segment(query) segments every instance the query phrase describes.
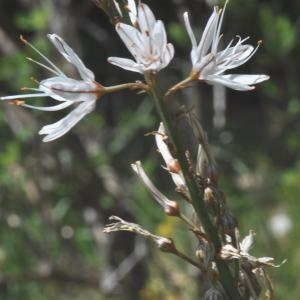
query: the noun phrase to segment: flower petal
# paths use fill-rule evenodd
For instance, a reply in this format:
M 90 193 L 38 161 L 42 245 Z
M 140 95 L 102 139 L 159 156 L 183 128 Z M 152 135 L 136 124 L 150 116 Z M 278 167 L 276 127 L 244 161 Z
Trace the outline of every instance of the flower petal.
M 165 50 L 162 54 L 162 61 L 160 66 L 158 70 L 158 71 L 166 67 L 170 62 L 174 56 L 175 50 L 173 44 L 169 43 L 168 43 Z
M 227 75 L 209 75 L 204 79 L 210 84 L 221 84 L 232 89 L 237 90 L 243 91 L 255 89 L 254 88 L 253 84 L 256 84 L 264 81 L 269 79 L 269 76 L 265 75 L 247 75 L 233 74 L 229 74 Z
M 134 58 L 137 59 L 142 55 L 139 54 L 143 53 L 144 47 L 141 36 L 140 32 L 134 27 L 131 26 L 123 23 L 118 23 L 116 26 L 116 30 L 122 40 Z
M 108 62 L 119 67 L 124 69 L 127 70 L 140 73 L 143 73 L 143 69 L 141 65 L 130 59 L 115 57 L 109 57 L 108 60 Z
M 61 101 L 71 101 L 75 102 L 84 101 L 91 101 L 96 100 L 98 96 L 97 92 L 97 88 L 94 82 L 86 82 L 81 80 L 77 80 L 70 78 L 52 77 L 47 79 L 40 82 L 39 89 L 44 92 L 49 96 L 56 100 Z
M 203 33 L 199 44 L 197 48 L 197 53 L 198 59 L 200 59 L 206 55 L 208 51 L 211 46 L 214 39 L 216 38 L 215 35 L 216 30 L 219 18 L 219 11 L 217 7 L 214 7 L 214 10 L 209 19 L 207 23 Z
M 132 24 L 134 25 L 132 26 L 136 26 L 137 18 L 137 10 L 135 0 L 128 0 L 127 3 L 128 1 L 127 6 L 127 8 L 129 12 L 129 16 Z
M 156 21 L 155 17 L 149 6 L 139 1 L 138 10 L 138 24 L 140 29 L 143 34 L 149 35 L 155 25 Z
M 95 77 L 93 72 L 86 67 L 82 61 L 78 56 L 66 42 L 56 34 L 48 34 L 47 36 L 49 39 L 57 49 L 65 58 L 68 61 L 76 67 L 82 79 L 88 81 L 94 81 Z
M 95 107 L 95 101 L 91 101 L 87 102 L 84 102 L 79 105 L 65 117 L 62 119 L 52 124 L 44 126 L 39 132 L 40 135 L 46 134 L 46 137 L 42 138 L 44 142 L 48 142 L 56 139 L 60 137 L 66 133 L 74 126 L 86 115 L 92 111 Z

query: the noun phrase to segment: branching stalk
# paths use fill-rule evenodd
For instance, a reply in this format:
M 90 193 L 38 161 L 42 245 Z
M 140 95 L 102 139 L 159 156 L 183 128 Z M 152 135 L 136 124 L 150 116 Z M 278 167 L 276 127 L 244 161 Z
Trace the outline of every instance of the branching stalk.
M 189 171 L 189 167 L 185 156 L 185 152 L 179 141 L 172 121 L 169 113 L 166 107 L 166 103 L 157 86 L 154 78 L 149 75 L 146 79 L 149 86 L 149 94 L 153 97 L 157 111 L 167 131 L 170 142 L 174 145 L 178 159 L 181 165 L 182 172 L 192 199 L 192 204 L 198 217 L 201 222 L 210 241 L 214 246 L 217 254 L 219 252 L 222 246 L 216 229 L 211 222 L 204 203 L 203 196 L 199 191 Z M 233 277 L 228 267 L 224 262 L 217 258 L 216 257 L 216 262 L 220 275 L 220 280 L 230 300 L 239 300 L 241 298 L 234 283 Z

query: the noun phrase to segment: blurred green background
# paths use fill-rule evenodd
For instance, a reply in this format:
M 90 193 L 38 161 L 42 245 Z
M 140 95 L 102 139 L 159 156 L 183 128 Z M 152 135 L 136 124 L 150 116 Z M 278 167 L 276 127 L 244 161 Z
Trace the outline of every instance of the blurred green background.
M 97 299 L 197 299 L 197 272 L 177 259 L 161 253 L 151 244 L 130 234 L 123 233 L 106 236 L 101 232 L 109 216 L 113 214 L 138 223 L 155 233 L 174 237 L 180 248 L 192 254 L 196 246 L 183 227 L 174 219 L 166 217 L 140 184 L 130 168 L 130 163 L 140 159 L 154 182 L 168 195 L 174 195 L 172 183 L 160 166 L 162 162 L 155 149 L 153 137 L 144 137 L 145 133 L 157 129 L 159 121 L 150 98 L 128 92 L 104 96 L 97 104 L 97 109 L 78 124 L 70 133 L 51 143 L 43 143 L 37 133 L 44 124 L 52 123 L 64 116 L 65 112 L 44 113 L 13 106 L 2 102 L 0 112 L 0 298 L 4 300 Z M 299 247 L 300 207 L 299 203 L 300 181 L 300 68 L 299 23 L 300 1 L 285 1 L 231 0 L 227 8 L 223 28 L 225 45 L 236 35 L 251 36 L 249 42 L 255 45 L 259 39 L 264 41 L 256 55 L 244 66 L 234 71 L 239 73 L 270 74 L 271 80 L 257 86 L 256 90 L 245 93 L 199 84 L 180 93 L 172 103 L 174 111 L 183 104 L 194 108 L 208 134 L 221 176 L 220 185 L 234 214 L 238 219 L 242 237 L 252 229 L 257 233 L 253 255 L 274 257 L 279 264 L 286 257 L 288 261 L 280 268 L 270 270 L 274 285 L 276 299 L 300 299 L 299 272 L 300 264 Z M 70 75 L 75 72 L 55 50 L 45 36 L 50 32 L 59 34 L 73 47 L 89 68 L 95 72 L 97 80 L 105 86 L 143 79 L 138 75 L 107 64 L 107 56 L 131 57 L 121 43 L 106 15 L 89 0 L 14 0 L 0 2 L 0 95 L 16 94 L 22 86 L 35 86 L 30 77 L 41 79 L 50 76 L 44 70 L 26 61 L 25 56 L 37 58 L 36 54 L 20 42 L 18 35 L 22 34 Z M 216 1 L 208 0 L 148 0 L 149 4 L 158 19 L 164 20 L 170 41 L 176 46 L 176 57 L 160 75 L 161 83 L 164 89 L 187 76 L 190 66 L 189 56 L 190 44 L 182 23 L 182 12 L 190 10 L 193 27 L 200 35 Z

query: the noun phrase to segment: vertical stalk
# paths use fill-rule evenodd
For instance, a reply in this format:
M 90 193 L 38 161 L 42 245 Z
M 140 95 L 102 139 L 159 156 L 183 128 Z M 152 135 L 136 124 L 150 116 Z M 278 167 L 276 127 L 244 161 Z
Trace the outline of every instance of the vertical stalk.
M 177 134 L 169 114 L 166 108 L 164 100 L 156 85 L 155 81 L 150 78 L 146 78 L 149 85 L 149 94 L 153 97 L 157 111 L 167 131 L 170 142 L 174 145 L 177 152 L 177 157 L 180 163 L 183 174 L 192 200 L 192 204 L 198 217 L 202 224 L 209 239 L 214 246 L 216 253 L 219 253 L 221 246 L 220 238 L 216 229 L 211 222 L 208 215 L 203 198 L 189 172 L 189 167 L 185 156 L 185 152 L 180 142 L 178 141 Z M 228 266 L 222 261 L 217 258 L 216 262 L 220 275 L 220 280 L 227 295 L 230 300 L 240 300 L 241 298 L 237 290 L 237 286 L 234 284 L 234 280 Z

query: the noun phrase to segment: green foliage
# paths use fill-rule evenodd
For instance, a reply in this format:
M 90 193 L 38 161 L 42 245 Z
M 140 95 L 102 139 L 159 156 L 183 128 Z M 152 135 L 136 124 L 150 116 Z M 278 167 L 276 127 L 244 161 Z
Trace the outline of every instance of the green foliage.
M 40 7 L 31 10 L 28 12 L 18 12 L 15 17 L 15 21 L 17 26 L 22 30 L 28 31 L 30 30 L 34 30 L 41 31 L 46 29 L 48 24 L 48 11 L 44 8 Z
M 266 47 L 270 53 L 274 55 L 279 57 L 287 55 L 291 52 L 295 45 L 296 39 L 296 30 L 294 26 L 286 15 L 276 15 L 272 10 L 272 6 L 262 5 L 259 10 L 261 23 L 261 28 L 263 32 L 266 43 Z

